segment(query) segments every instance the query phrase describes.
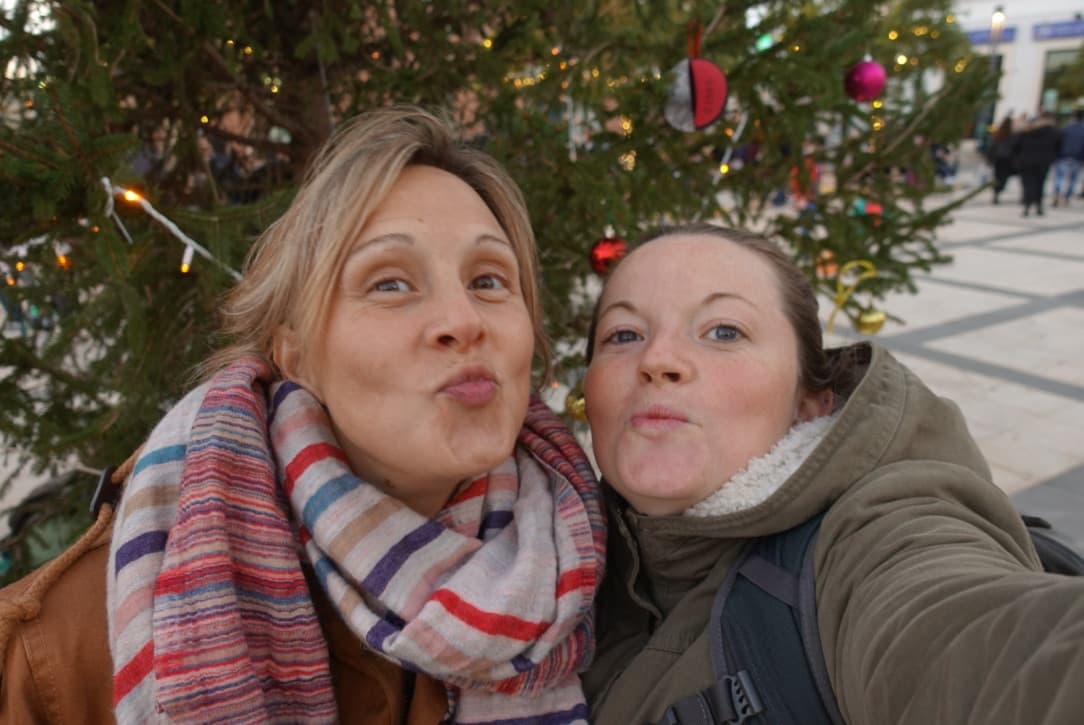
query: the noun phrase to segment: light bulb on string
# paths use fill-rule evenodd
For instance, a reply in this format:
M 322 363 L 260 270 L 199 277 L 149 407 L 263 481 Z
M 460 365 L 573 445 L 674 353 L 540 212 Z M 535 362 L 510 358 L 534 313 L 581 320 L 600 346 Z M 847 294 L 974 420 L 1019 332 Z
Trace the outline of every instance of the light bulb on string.
M 186 245 L 183 255 L 180 270 L 182 274 L 187 274 L 190 272 L 195 250 L 192 245 Z
M 139 203 L 143 198 L 136 192 L 132 190 L 125 190 L 122 195 L 125 200 L 131 203 Z

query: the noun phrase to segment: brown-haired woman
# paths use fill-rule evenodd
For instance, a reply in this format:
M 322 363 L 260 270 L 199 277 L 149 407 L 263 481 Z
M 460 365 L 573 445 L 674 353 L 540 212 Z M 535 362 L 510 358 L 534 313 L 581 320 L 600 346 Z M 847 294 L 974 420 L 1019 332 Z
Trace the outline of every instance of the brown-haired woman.
M 596 459 L 612 495 L 608 572 L 599 601 L 599 651 L 585 679 L 594 724 L 683 722 L 671 705 L 703 691 L 727 696 L 726 688 L 715 688 L 709 627 L 713 599 L 744 547 L 757 538 L 792 529 L 823 514 L 814 552 L 817 621 L 831 691 L 846 723 L 1078 722 L 1084 705 L 1084 579 L 1044 574 L 1021 518 L 996 485 L 955 404 L 935 395 L 882 348 L 867 343 L 832 352 L 823 350 L 816 298 L 808 282 L 785 254 L 762 237 L 712 226 L 694 225 L 659 232 L 624 258 L 605 283 L 591 334 L 585 393 Z M 813 712 L 765 711 L 747 722 L 818 723 Z M 711 710 L 691 706 L 711 723 Z
M 458 142 L 447 125 L 423 110 L 399 108 L 370 112 L 346 126 L 323 150 L 287 212 L 259 240 L 225 309 L 232 343 L 208 362 L 208 380 L 186 396 L 157 425 L 135 463 L 114 517 L 109 505 L 73 554 L 2 593 L 4 663 L 0 713 L 5 722 L 332 722 L 382 723 L 585 722 L 586 708 L 577 673 L 592 653 L 591 606 L 603 566 L 603 519 L 590 466 L 570 435 L 531 391 L 532 358 L 547 350 L 541 328 L 534 243 L 520 191 L 493 159 Z

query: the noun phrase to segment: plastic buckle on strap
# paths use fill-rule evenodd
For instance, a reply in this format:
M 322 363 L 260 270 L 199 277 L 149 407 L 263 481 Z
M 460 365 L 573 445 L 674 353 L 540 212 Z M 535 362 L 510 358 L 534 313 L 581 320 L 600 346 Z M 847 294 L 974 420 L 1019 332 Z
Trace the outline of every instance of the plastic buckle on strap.
M 672 707 L 668 707 L 664 714 L 663 718 L 654 725 L 680 725 L 680 721 L 674 708 Z
M 728 721 L 731 725 L 738 725 L 752 718 L 763 711 L 763 707 L 752 681 L 746 670 L 741 670 L 734 676 L 727 676 L 724 681 L 728 686 L 730 698 L 733 708 L 735 719 Z
M 121 486 L 113 483 L 112 478 L 113 474 L 117 470 L 115 466 L 109 466 L 104 469 L 99 478 L 96 489 L 91 501 L 90 508 L 91 519 L 96 521 L 101 507 L 104 503 L 115 504 L 120 496 Z

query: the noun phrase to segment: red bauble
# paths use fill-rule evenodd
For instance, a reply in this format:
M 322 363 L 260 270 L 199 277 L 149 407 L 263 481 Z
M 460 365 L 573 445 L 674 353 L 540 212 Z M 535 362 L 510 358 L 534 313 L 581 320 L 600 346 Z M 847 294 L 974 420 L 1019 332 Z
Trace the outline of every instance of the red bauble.
M 665 111 L 666 121 L 679 130 L 690 132 L 705 128 L 713 123 L 722 113 L 726 105 L 728 89 L 726 77 L 721 69 L 713 63 L 697 56 L 682 61 L 671 70 L 671 92 Z
M 606 276 L 618 261 L 626 255 L 628 246 L 625 240 L 615 237 L 604 237 L 595 242 L 591 247 L 589 259 L 591 267 L 595 273 L 601 276 Z
M 877 62 L 867 58 L 853 65 L 847 72 L 844 80 L 845 90 L 848 96 L 859 102 L 868 102 L 874 100 L 883 92 L 886 82 L 887 75 L 884 66 Z

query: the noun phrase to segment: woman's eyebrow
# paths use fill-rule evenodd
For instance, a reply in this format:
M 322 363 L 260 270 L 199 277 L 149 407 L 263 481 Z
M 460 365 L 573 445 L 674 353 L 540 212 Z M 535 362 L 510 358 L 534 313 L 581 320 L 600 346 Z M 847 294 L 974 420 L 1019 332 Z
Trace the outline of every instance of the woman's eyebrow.
M 736 300 L 743 302 L 752 308 L 758 308 L 755 303 L 743 295 L 733 292 L 715 292 L 706 296 L 701 303 L 703 307 L 717 301 Z
M 392 232 L 371 237 L 358 242 L 354 244 L 349 253 L 348 258 L 373 248 L 374 246 L 397 245 L 413 246 L 415 242 L 414 238 L 407 234 L 396 232 Z
M 631 302 L 624 300 L 618 300 L 608 304 L 599 311 L 598 316 L 599 320 L 613 309 L 624 309 L 632 313 L 637 313 L 637 308 Z
M 506 248 L 512 249 L 512 245 L 510 241 L 503 237 L 487 233 L 483 233 L 476 238 L 475 243 L 479 245 L 485 243 L 494 243 Z

